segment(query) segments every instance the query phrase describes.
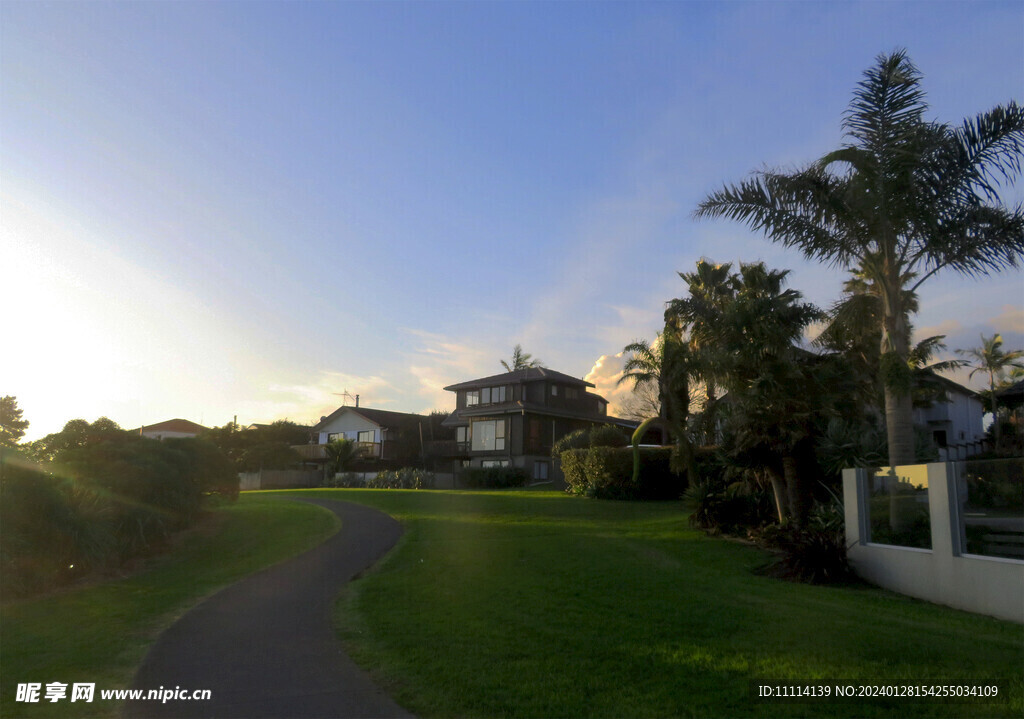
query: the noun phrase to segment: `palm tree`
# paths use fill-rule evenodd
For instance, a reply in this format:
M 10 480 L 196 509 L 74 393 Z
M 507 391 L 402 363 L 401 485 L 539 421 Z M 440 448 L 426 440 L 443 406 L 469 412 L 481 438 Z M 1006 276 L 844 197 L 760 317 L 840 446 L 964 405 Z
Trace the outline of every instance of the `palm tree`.
M 521 345 L 515 344 L 510 363 L 503 360 L 499 361 L 508 373 L 523 369 L 536 368 L 543 367 L 542 361 L 538 359 L 533 359 L 532 355 L 523 351 Z
M 808 323 L 821 318 L 821 312 L 811 304 L 803 302 L 801 292 L 784 288 L 788 271 L 770 270 L 762 263 L 742 264 L 732 283 L 735 292 L 721 306 L 717 322 L 708 331 L 708 347 L 714 347 L 718 381 L 728 393 L 733 445 L 736 452 L 764 458 L 762 464 L 771 481 L 781 523 L 791 519 L 801 524 L 809 507 L 810 489 L 799 466 L 799 458 L 809 451 L 813 440 L 814 424 L 824 412 L 823 401 L 828 394 L 818 358 L 797 346 Z
M 1024 111 L 1014 103 L 998 106 L 954 128 L 924 120 L 925 103 L 920 74 L 902 50 L 880 58 L 859 83 L 842 125 L 849 143 L 806 168 L 792 173 L 764 170 L 737 185 L 728 185 L 708 196 L 695 211 L 696 218 L 730 218 L 744 223 L 775 241 L 800 250 L 807 258 L 862 272 L 881 301 L 880 375 L 884 383 L 890 465 L 907 464 L 914 460 L 911 383 L 907 360 L 910 350 L 910 311 L 903 299 L 945 268 L 973 277 L 1015 266 L 1024 252 L 1024 208 L 1007 209 L 999 201 L 998 184 L 1016 180 L 1024 153 Z
M 714 444 L 716 437 L 716 421 L 715 416 L 716 394 L 715 363 L 709 358 L 714 351 L 712 339 L 713 330 L 720 318 L 724 305 L 735 293 L 736 276 L 731 273 L 731 264 L 716 264 L 701 258 L 692 273 L 678 273 L 688 286 L 688 297 L 670 300 L 665 313 L 666 322 L 678 322 L 689 330 L 689 345 L 692 361 L 705 388 L 706 398 L 703 416 L 707 444 Z
M 989 395 L 991 399 L 991 408 L 993 416 L 994 438 L 997 449 L 1000 443 L 1001 431 L 998 413 L 998 401 L 995 393 L 997 379 L 1001 379 L 1006 370 L 1012 368 L 1024 368 L 1024 351 L 1016 350 L 1007 352 L 1002 350 L 1003 338 L 997 333 L 990 338 L 986 338 L 981 334 L 981 347 L 974 348 L 967 350 L 958 350 L 958 354 L 971 358 L 973 365 L 968 359 L 968 365 L 974 368 L 968 377 L 972 378 L 977 372 L 984 372 L 988 374 L 989 382 Z
M 347 471 L 358 456 L 358 450 L 355 442 L 346 438 L 339 438 L 328 442 L 325 446 L 325 450 L 328 456 L 328 464 L 335 474 Z
M 669 322 L 654 343 L 649 344 L 643 340 L 634 341 L 623 349 L 632 354 L 624 365 L 624 372 L 618 383 L 632 382 L 635 389 L 646 387 L 656 387 L 658 395 L 658 415 L 646 419 L 634 434 L 634 475 L 639 471 L 638 444 L 644 430 L 654 422 L 659 423 L 662 434 L 662 443 L 666 445 L 669 433 L 675 436 L 677 455 L 685 466 L 692 482 L 695 475 L 692 447 L 687 433 L 687 425 L 690 403 L 690 380 L 693 369 L 687 344 L 683 341 L 681 329 L 677 323 Z

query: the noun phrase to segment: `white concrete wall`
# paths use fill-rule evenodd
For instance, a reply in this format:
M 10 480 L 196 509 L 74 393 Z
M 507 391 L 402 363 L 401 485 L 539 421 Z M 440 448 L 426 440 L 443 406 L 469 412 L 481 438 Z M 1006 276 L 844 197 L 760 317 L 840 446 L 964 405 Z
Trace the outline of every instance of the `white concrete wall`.
M 1024 624 L 1024 561 L 962 554 L 959 511 L 955 493 L 956 464 L 936 463 L 927 465 L 928 494 L 933 548 L 926 550 L 868 543 L 867 488 L 868 469 L 847 469 L 842 473 L 846 519 L 846 539 L 850 564 L 860 576 L 882 587 L 925 600 Z

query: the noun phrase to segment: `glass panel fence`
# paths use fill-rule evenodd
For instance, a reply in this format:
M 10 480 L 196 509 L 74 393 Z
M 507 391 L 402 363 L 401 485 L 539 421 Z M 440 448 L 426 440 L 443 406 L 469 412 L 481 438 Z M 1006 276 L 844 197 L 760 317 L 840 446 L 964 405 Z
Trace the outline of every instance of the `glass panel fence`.
M 927 549 L 931 549 L 931 530 L 928 497 L 927 465 L 887 467 L 870 470 L 868 478 L 868 541 L 872 543 Z
M 978 555 L 1024 560 L 1024 458 L 966 461 L 957 463 L 957 497 L 959 504 L 961 543 L 964 553 Z

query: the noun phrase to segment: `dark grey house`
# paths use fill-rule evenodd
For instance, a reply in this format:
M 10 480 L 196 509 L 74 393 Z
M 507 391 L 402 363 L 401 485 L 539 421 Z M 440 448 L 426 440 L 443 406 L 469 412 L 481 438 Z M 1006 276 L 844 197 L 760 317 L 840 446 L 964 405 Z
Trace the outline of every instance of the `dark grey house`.
M 608 416 L 606 399 L 587 391 L 594 384 L 545 368 L 529 368 L 455 384 L 443 388 L 456 393 L 456 409 L 442 424 L 455 430 L 455 440 L 434 444 L 431 454 L 449 461 L 453 471 L 461 467 L 513 466 L 525 469 L 534 481 L 561 480 L 560 471 L 552 465 L 551 448 L 553 443 L 570 432 L 603 424 L 619 426 L 628 432 L 636 426 L 634 422 Z

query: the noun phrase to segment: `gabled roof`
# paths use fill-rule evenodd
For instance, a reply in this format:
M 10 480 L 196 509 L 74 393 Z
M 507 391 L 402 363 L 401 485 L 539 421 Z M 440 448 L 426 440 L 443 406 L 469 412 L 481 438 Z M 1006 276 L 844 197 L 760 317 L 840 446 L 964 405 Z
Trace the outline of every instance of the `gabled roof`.
M 980 395 L 975 391 L 941 375 L 936 374 L 932 377 L 947 391 L 956 392 L 969 397 L 980 398 Z
M 444 387 L 445 391 L 456 391 L 464 389 L 471 389 L 503 384 L 521 384 L 543 380 L 554 381 L 564 384 L 582 387 L 595 387 L 595 385 L 584 380 L 574 377 L 546 368 L 539 367 L 523 369 L 459 383 Z
M 422 415 L 362 407 L 343 406 L 324 418 L 312 428 L 312 432 L 318 431 L 345 412 L 354 413 L 383 428 L 398 428 L 416 424 L 427 419 Z
M 185 419 L 174 419 L 151 425 L 144 426 L 139 429 L 139 433 L 148 432 L 158 432 L 156 431 L 198 434 L 207 430 L 207 428 L 203 426 Z

